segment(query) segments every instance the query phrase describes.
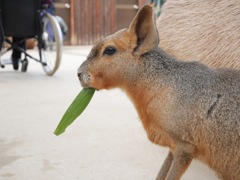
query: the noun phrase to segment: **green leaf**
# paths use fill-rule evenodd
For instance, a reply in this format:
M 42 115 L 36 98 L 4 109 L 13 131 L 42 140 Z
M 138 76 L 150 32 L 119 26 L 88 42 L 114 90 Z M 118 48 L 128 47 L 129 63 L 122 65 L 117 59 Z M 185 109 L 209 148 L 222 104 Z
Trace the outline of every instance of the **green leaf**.
M 89 103 L 92 98 L 93 94 L 94 96 L 95 89 L 91 88 L 84 88 L 76 97 L 66 111 L 63 116 L 54 132 L 55 135 L 59 135 L 62 134 L 69 125 L 83 112 Z

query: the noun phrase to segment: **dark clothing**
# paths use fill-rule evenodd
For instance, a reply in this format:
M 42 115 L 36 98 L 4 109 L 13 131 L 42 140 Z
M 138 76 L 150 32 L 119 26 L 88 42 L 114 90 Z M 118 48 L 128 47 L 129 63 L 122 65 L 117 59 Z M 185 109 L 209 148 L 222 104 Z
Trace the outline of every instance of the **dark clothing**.
M 23 38 L 13 37 L 13 45 L 17 45 L 21 48 L 25 50 L 26 50 L 25 39 Z M 21 58 L 21 51 L 17 50 L 19 49 L 13 48 L 12 57 L 12 58 L 19 59 Z

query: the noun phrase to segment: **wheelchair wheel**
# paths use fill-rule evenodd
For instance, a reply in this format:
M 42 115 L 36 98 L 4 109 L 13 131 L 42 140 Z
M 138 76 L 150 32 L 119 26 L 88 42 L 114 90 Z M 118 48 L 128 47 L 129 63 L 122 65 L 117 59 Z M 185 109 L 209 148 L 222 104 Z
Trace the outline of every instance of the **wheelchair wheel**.
M 61 59 L 62 53 L 62 33 L 59 25 L 56 19 L 51 14 L 47 13 L 46 13 L 43 18 L 43 28 L 42 41 L 43 39 L 41 50 L 42 65 L 44 70 L 46 74 L 50 76 L 54 74 L 59 67 Z

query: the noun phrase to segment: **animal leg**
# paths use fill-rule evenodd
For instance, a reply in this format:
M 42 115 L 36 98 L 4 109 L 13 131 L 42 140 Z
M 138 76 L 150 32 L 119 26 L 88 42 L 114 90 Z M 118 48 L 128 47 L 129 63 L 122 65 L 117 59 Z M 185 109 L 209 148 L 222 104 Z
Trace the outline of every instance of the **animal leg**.
M 169 151 L 168 155 L 165 160 L 157 176 L 156 180 L 165 180 L 165 179 L 172 164 L 173 159 L 173 155 L 171 151 Z
M 166 178 L 166 180 L 179 180 L 182 175 L 188 167 L 190 164 L 193 158 L 191 154 L 183 150 L 177 150 L 174 155 L 172 164 Z

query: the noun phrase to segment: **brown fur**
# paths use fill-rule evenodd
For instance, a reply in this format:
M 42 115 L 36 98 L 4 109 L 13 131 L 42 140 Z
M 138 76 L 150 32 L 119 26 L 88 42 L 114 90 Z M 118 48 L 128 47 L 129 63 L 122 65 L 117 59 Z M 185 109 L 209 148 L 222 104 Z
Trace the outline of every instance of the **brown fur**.
M 240 72 L 226 69 L 218 69 L 214 70 L 196 62 L 182 62 L 175 59 L 158 47 L 158 33 L 156 29 L 153 11 L 150 6 L 144 6 L 138 13 L 131 23 L 129 28 L 121 30 L 114 34 L 105 38 L 94 46 L 87 59 L 80 67 L 78 71 L 79 78 L 83 88 L 91 87 L 97 89 L 109 89 L 118 87 L 126 92 L 134 104 L 150 141 L 159 145 L 169 147 L 170 151 L 156 179 L 179 179 L 191 163 L 192 159 L 198 159 L 209 165 L 222 179 L 231 180 L 236 180 L 240 178 L 240 78 Z
M 223 67 L 240 68 L 240 4 L 239 0 L 185 0 L 167 0 L 163 7 L 162 13 L 157 21 L 157 28 L 159 32 L 160 40 L 160 47 L 173 56 L 182 60 L 192 61 L 193 59 L 199 61 L 204 64 L 214 68 L 219 67 Z

